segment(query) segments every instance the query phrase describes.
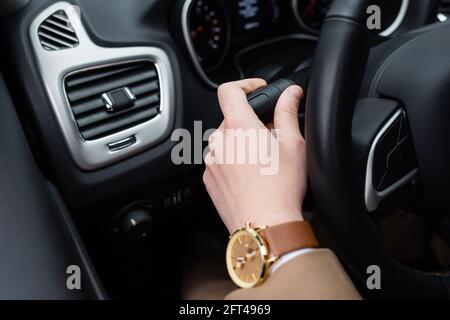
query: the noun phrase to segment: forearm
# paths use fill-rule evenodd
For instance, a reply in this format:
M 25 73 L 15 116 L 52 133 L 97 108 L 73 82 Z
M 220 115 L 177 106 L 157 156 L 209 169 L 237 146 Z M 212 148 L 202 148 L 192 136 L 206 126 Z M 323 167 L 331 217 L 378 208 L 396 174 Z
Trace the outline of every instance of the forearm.
M 361 297 L 335 255 L 330 250 L 322 249 L 307 253 L 298 257 L 284 265 L 271 275 L 263 285 L 257 288 L 249 289 L 236 290 L 226 297 L 227 300 L 340 300 L 361 299 Z

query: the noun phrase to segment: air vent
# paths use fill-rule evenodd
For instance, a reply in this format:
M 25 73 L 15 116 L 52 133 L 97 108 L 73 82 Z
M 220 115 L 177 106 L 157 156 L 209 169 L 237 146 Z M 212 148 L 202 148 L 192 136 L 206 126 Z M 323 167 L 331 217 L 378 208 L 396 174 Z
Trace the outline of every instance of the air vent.
M 38 31 L 39 39 L 41 44 L 43 48 L 49 51 L 53 51 L 72 48 L 78 46 L 79 42 L 78 38 L 72 25 L 65 11 L 63 10 L 59 10 L 49 17 L 39 26 Z
M 95 140 L 133 127 L 148 121 L 157 116 L 160 111 L 160 87 L 158 73 L 155 64 L 149 61 L 141 61 L 131 63 L 102 67 L 74 73 L 65 78 L 65 88 L 68 100 L 81 136 L 86 140 Z M 108 97 L 115 97 L 121 107 L 114 110 Z

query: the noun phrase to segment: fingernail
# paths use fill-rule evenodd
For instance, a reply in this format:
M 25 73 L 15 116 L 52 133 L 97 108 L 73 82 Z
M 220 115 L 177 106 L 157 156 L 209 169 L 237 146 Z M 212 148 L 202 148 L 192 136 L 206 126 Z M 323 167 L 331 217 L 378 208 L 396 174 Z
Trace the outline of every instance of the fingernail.
M 303 91 L 301 87 L 295 85 L 293 86 L 292 86 L 287 89 L 289 94 L 293 97 L 297 99 L 301 99 L 303 94 Z

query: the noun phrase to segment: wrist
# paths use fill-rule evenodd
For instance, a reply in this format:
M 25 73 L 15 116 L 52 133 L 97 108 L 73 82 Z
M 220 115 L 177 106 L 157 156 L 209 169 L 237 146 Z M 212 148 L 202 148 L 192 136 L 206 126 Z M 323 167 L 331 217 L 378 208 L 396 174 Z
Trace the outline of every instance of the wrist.
M 238 220 L 233 223 L 233 225 L 228 227 L 230 234 L 232 234 L 238 230 L 242 229 L 248 221 L 251 221 L 254 226 L 263 227 L 277 226 L 282 224 L 300 221 L 305 221 L 301 210 L 292 210 L 290 211 L 286 210 L 281 211 L 274 211 L 269 213 L 261 212 L 256 212 L 251 215 L 240 215 Z
M 279 210 L 274 210 L 269 213 L 265 214 L 261 214 L 253 219 L 247 221 L 252 221 L 254 225 L 263 226 L 275 226 L 287 223 L 300 221 L 304 221 L 303 212 L 299 209 L 283 209 Z M 244 224 L 245 226 L 245 221 Z

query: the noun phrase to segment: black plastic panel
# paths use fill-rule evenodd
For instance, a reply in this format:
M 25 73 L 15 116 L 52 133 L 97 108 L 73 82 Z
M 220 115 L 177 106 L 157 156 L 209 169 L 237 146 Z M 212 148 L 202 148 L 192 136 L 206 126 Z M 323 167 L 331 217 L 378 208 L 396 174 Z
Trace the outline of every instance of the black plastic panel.
M 95 274 L 71 220 L 55 190 L 51 188 L 36 166 L 1 75 L 0 76 L 0 102 L 1 106 L 0 117 L 0 194 L 0 299 L 99 299 L 104 297 Z M 67 276 L 66 271 L 70 265 L 78 265 L 81 269 L 82 290 L 69 291 L 66 285 Z

